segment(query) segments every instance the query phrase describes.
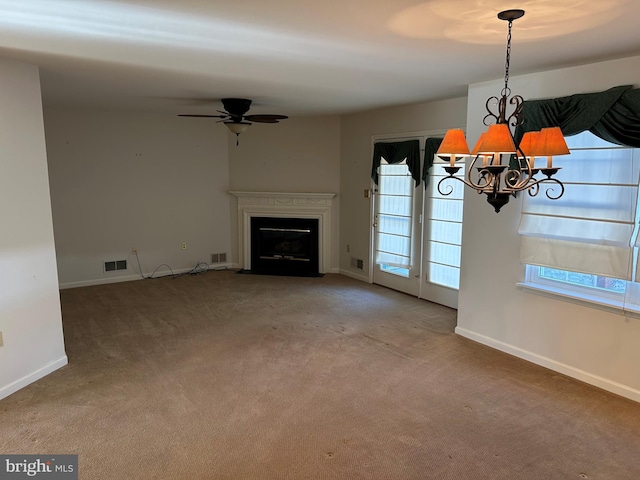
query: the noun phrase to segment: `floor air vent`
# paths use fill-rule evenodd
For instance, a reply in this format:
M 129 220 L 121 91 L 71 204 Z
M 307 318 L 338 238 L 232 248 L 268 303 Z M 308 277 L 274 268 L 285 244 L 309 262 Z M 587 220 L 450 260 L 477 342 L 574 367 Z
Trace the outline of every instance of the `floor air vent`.
M 105 261 L 104 264 L 104 271 L 107 272 L 122 270 L 126 270 L 127 268 L 127 260 L 118 260 L 116 261 Z

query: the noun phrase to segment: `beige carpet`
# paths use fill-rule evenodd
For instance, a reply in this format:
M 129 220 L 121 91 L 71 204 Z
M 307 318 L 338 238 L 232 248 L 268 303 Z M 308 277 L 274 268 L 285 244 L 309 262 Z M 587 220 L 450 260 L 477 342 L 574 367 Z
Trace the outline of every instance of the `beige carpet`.
M 0 402 L 0 453 L 78 453 L 81 479 L 599 479 L 640 479 L 640 405 L 454 335 L 455 311 L 395 292 L 337 275 L 314 278 L 273 277 L 213 272 L 202 275 L 81 288 L 61 291 L 69 365 Z

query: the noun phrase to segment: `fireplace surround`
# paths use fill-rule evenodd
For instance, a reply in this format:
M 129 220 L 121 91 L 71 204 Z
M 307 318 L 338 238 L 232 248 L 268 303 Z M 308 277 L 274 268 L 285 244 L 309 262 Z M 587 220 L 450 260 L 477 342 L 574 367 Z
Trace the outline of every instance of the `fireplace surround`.
M 331 219 L 332 199 L 336 197 L 334 193 L 309 193 L 230 191 L 238 200 L 238 230 L 239 262 L 242 270 L 253 270 L 251 225 L 253 218 L 308 219 L 316 220 L 318 232 L 317 237 L 317 246 L 313 247 L 317 250 L 318 274 L 330 272 L 331 246 Z

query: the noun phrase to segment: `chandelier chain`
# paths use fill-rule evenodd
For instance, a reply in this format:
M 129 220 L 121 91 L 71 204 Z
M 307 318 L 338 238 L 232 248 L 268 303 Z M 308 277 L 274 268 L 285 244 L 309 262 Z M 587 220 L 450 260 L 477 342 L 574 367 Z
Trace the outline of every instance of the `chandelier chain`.
M 510 62 L 511 49 L 512 25 L 512 20 L 509 20 L 508 24 L 507 45 L 506 51 L 505 72 L 505 79 L 504 88 L 502 92 L 502 96 L 506 96 L 506 97 L 510 96 L 510 90 L 508 87 L 509 74 Z

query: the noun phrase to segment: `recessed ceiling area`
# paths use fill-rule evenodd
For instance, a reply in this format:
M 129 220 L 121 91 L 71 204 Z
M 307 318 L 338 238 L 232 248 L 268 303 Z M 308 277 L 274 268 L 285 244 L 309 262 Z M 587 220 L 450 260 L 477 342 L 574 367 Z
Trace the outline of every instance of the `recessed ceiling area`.
M 640 54 L 640 2 L 628 0 L 523 0 L 519 2 L 496 0 L 433 0 L 419 3 L 409 0 L 326 0 L 322 2 L 283 0 L 230 2 L 219 0 L 34 0 L 22 2 L 0 0 L 0 55 L 40 66 L 44 105 L 86 107 L 172 113 L 207 113 L 220 106 L 216 99 L 230 97 L 253 98 L 252 113 L 277 111 L 287 115 L 341 114 L 375 108 L 465 95 L 468 84 L 501 78 L 504 66 L 506 23 L 495 18 L 499 10 L 521 7 L 528 13 L 514 23 L 511 69 L 512 75 Z

